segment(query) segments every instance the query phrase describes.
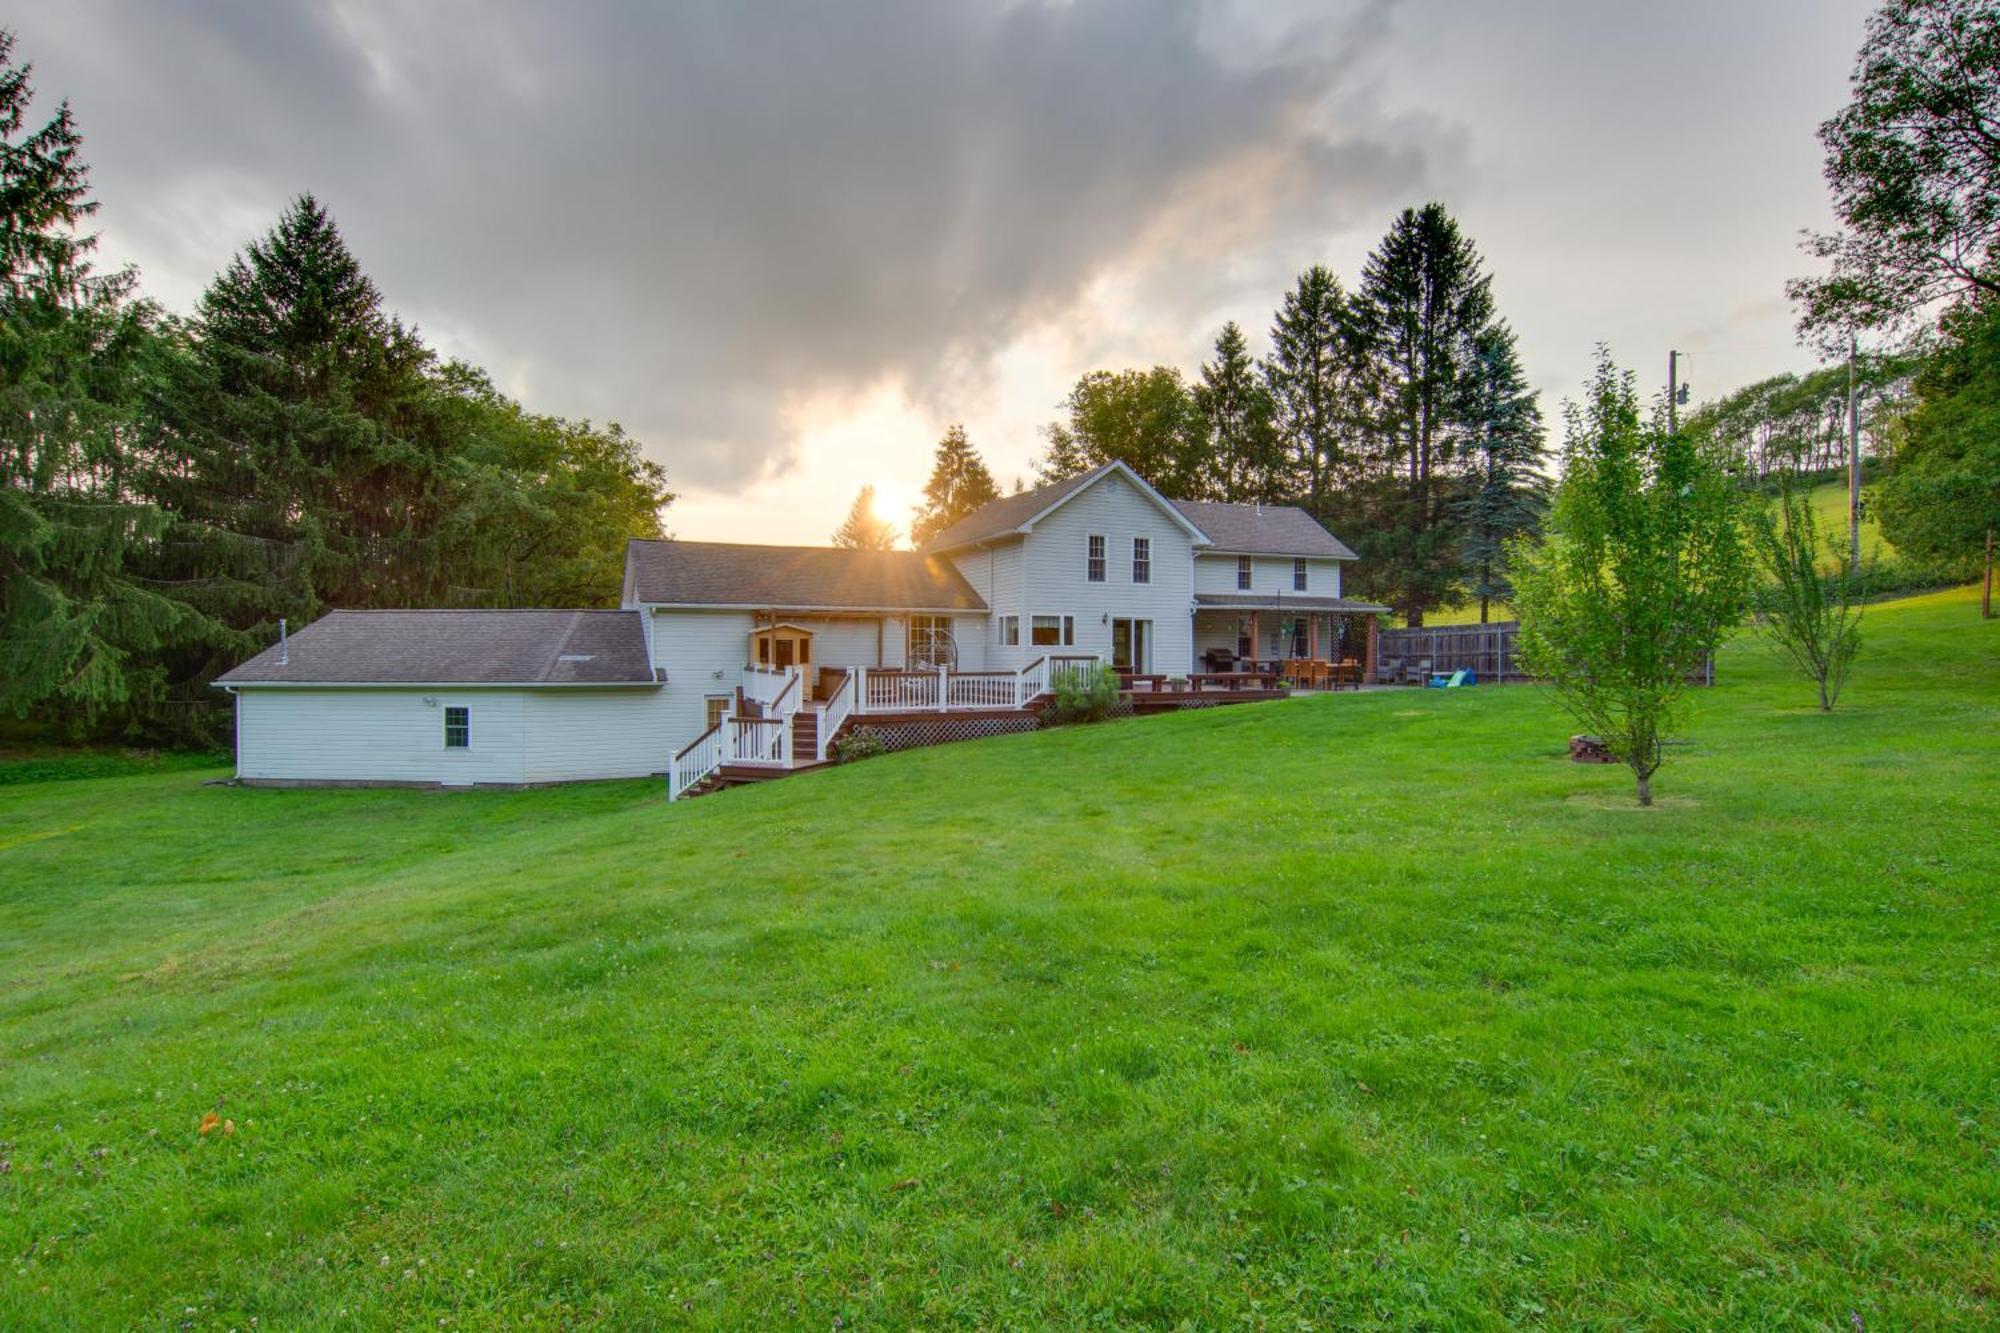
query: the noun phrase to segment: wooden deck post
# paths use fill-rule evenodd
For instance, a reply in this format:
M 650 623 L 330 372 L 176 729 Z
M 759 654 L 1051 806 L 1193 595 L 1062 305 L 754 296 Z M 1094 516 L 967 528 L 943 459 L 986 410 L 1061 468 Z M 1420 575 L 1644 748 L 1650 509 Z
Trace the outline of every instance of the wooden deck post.
M 1379 617 L 1371 612 L 1366 617 L 1367 630 L 1362 673 L 1364 679 L 1373 681 L 1377 663 Z
M 1251 614 L 1251 651 L 1249 655 L 1250 660 L 1254 662 L 1261 653 L 1261 637 L 1259 612 L 1253 610 Z

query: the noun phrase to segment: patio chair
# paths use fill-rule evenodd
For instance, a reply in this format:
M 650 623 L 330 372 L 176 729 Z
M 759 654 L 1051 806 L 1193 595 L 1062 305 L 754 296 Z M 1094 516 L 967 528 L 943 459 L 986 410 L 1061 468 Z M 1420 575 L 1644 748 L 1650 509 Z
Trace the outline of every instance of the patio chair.
M 1471 672 L 1463 669 L 1459 669 L 1449 674 L 1439 673 L 1429 676 L 1425 683 L 1428 688 L 1458 688 L 1476 683 Z
M 1413 665 L 1406 668 L 1403 677 L 1403 683 L 1420 685 L 1426 683 L 1432 674 L 1432 659 L 1420 659 Z
M 1393 684 L 1400 680 L 1404 664 L 1402 658 L 1387 658 L 1378 661 L 1375 671 L 1376 682 Z

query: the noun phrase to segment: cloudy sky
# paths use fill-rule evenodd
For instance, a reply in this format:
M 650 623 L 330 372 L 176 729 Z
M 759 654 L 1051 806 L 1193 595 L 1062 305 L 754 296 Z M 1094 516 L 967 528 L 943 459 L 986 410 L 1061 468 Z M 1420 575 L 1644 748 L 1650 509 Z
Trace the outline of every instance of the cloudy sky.
M 86 137 L 107 258 L 138 265 L 147 294 L 183 311 L 229 257 L 307 189 L 325 201 L 394 309 L 538 410 L 624 423 L 682 492 L 667 521 L 680 537 L 821 543 L 864 480 L 905 523 L 942 426 L 961 420 L 1004 482 L 1026 472 L 1057 402 L 1082 371 L 1166 362 L 1194 372 L 1223 320 L 1238 319 L 1261 351 L 1273 307 L 1299 269 L 1322 261 L 1350 279 L 1398 209 L 1441 199 L 1483 250 L 1551 416 L 1602 340 L 1652 382 L 1678 346 L 1700 397 L 1811 361 L 1794 342 L 1782 282 L 1800 270 L 1799 230 L 1828 225 L 1814 127 L 1841 104 L 1869 0 L 1552 0 L 1355 3 L 1195 0 L 847 0 L 843 3 L 502 3 L 497 0 L 70 0 L 32 7 L 12 22 L 44 99 L 70 98 Z

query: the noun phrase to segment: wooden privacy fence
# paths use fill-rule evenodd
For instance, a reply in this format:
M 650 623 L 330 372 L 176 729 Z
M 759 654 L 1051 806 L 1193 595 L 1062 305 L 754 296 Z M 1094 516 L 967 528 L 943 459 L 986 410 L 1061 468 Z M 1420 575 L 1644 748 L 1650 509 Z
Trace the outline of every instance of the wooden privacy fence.
M 1400 658 L 1405 669 L 1414 669 L 1421 661 L 1429 660 L 1433 672 L 1473 671 L 1481 683 L 1527 680 L 1516 659 L 1517 621 L 1491 623 L 1380 630 L 1377 664 Z
M 1524 682 L 1530 679 L 1517 658 L 1518 621 L 1414 628 L 1384 628 L 1379 633 L 1378 664 L 1400 658 L 1406 671 L 1414 669 L 1427 659 L 1433 674 L 1469 670 L 1483 683 Z M 1690 679 L 1691 684 L 1713 684 L 1713 659 Z

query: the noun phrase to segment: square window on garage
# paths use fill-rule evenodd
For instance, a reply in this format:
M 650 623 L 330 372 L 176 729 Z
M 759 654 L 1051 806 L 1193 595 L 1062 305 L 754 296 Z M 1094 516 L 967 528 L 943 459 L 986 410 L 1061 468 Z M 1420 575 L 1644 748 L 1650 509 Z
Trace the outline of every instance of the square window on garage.
M 445 747 L 459 749 L 469 748 L 469 707 L 447 707 L 444 711 Z

